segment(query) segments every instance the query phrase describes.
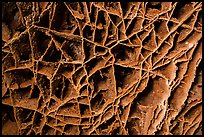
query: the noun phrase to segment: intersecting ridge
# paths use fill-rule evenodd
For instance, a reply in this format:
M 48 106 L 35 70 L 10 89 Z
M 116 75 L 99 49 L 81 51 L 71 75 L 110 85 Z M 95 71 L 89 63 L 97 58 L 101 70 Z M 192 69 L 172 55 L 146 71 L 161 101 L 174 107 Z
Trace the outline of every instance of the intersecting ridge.
M 182 135 L 186 134 L 197 135 L 202 135 L 202 67 L 201 63 L 202 57 L 202 2 L 2 2 L 2 134 L 37 135 L 107 135 Z

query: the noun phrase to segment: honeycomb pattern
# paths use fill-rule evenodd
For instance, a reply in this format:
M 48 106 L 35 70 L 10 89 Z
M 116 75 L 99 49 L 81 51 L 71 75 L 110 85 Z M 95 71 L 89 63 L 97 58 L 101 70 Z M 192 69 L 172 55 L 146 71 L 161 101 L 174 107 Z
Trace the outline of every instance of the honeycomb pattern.
M 201 67 L 202 53 L 202 2 L 196 2 L 123 2 L 2 2 L 2 9 L 2 123 L 2 134 L 39 135 L 107 135 L 146 135 L 165 135 L 202 134 L 202 71 Z

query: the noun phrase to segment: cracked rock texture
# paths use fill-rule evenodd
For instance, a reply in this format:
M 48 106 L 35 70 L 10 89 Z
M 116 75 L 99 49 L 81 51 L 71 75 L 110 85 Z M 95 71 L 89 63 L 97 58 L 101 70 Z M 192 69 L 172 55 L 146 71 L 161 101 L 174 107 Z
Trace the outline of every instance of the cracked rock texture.
M 126 3 L 118 2 L 2 2 L 2 134 L 39 135 L 49 134 L 54 135 L 74 134 L 79 135 L 103 135 L 107 134 L 116 135 L 156 135 L 182 135 L 186 134 L 197 135 L 202 135 L 202 67 L 201 63 L 202 57 L 202 2 L 196 2 L 130 2 Z

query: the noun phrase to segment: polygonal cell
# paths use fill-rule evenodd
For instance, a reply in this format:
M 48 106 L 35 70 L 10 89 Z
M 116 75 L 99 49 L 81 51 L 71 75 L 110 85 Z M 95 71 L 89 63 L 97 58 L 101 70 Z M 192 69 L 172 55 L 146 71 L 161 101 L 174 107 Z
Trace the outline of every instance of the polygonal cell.
M 90 118 L 93 118 L 91 119 L 92 123 L 98 123 L 100 118 L 100 115 L 96 115 Z M 95 112 L 92 112 L 92 114 L 95 114 Z
M 81 124 L 79 125 L 89 125 L 90 123 L 90 118 L 82 118 L 81 120 Z
M 176 65 L 172 62 L 169 63 L 155 69 L 156 72 L 160 73 L 164 76 L 166 76 L 164 77 L 171 81 L 174 80 L 175 76 L 176 78 L 176 72 L 178 69 Z
M 169 30 L 171 30 L 173 25 L 173 24 L 170 20 L 169 22 L 164 20 L 156 20 L 154 23 L 154 29 L 156 33 L 158 38 L 162 39 L 166 36 L 165 35 L 169 33 Z
M 37 83 L 39 87 L 43 92 L 45 95 L 49 95 L 50 93 L 50 81 L 45 75 L 37 74 L 37 80 L 36 78 L 37 82 Z
M 92 3 L 88 2 L 86 2 L 87 10 L 89 12 L 90 12 L 91 6 Z
M 146 8 L 147 11 L 146 14 L 147 17 L 152 19 L 153 18 L 159 14 L 160 14 L 162 7 L 162 6 L 160 2 L 148 2 Z
M 68 116 L 64 116 L 64 122 L 68 124 L 71 124 L 76 125 L 80 124 L 80 121 L 81 119 L 77 117 Z
M 79 27 L 78 27 L 74 30 L 73 34 L 76 35 L 80 36 L 80 34 Z
M 51 36 L 52 34 L 53 42 L 54 40 L 56 45 L 56 43 L 60 45 L 58 46 L 62 46 L 62 45 L 67 39 L 63 36 L 61 36 L 61 35 L 57 33 L 57 34 L 53 32 L 50 32 Z
M 82 117 L 86 116 L 90 116 L 91 112 L 90 113 L 90 109 L 88 105 L 80 104 L 79 105 L 80 109 L 80 113 Z
M 85 65 L 88 75 L 92 75 L 94 73 L 98 70 L 104 67 L 105 67 L 105 66 L 107 62 L 110 58 L 110 54 L 108 53 L 104 54 L 106 55 L 101 56 L 97 56 L 89 61 L 89 62 L 86 63 L 86 67 Z
M 89 98 L 85 96 L 80 96 L 82 97 L 78 97 L 78 100 L 79 104 L 89 105 L 90 101 L 89 103 Z
M 140 55 L 144 58 L 145 58 L 151 54 L 153 52 L 144 48 L 141 49 L 141 54 Z
M 74 5 L 69 6 L 69 8 L 72 12 L 76 19 L 77 17 L 79 24 L 83 23 L 83 25 L 81 27 L 83 28 L 85 21 L 84 13 L 85 15 L 84 10 L 85 3 L 78 2 L 80 3 L 71 3 Z M 68 3 L 67 5 L 69 5 Z
M 18 120 L 19 124 L 27 123 L 31 121 L 32 121 L 33 116 L 34 112 L 34 110 L 31 110 L 23 108 L 18 107 L 14 109 L 16 109 L 16 119 Z
M 108 35 L 105 43 L 105 45 L 108 45 L 114 41 L 118 39 L 117 36 L 117 27 L 112 24 L 114 23 L 110 22 L 108 28 L 108 33 L 107 31 Z
M 167 84 L 167 80 L 166 80 L 162 78 L 159 78 L 158 76 L 153 79 L 152 80 L 151 76 L 148 82 L 147 87 L 139 94 L 138 95 L 138 101 L 141 105 L 146 106 L 150 105 L 151 104 L 155 104 L 155 103 L 159 104 L 163 103 L 165 98 L 167 98 L 165 97 L 171 93 L 168 92 L 170 92 L 168 88 L 169 88 Z M 170 98 L 169 99 L 170 101 Z
M 39 98 L 40 92 L 40 91 L 37 85 L 34 85 L 33 89 L 31 91 L 31 98 Z
M 181 21 L 182 18 L 184 18 L 184 14 L 182 13 L 189 13 L 192 9 L 193 11 L 193 8 L 192 3 L 188 2 L 185 2 L 181 3 L 179 2 L 177 3 L 172 15 L 172 18 L 174 18 L 180 21 Z
M 128 11 L 130 11 L 128 10 L 132 8 L 132 3 L 130 2 L 121 1 L 120 4 L 123 14 L 123 16 L 126 16 L 127 12 Z
M 67 103 L 65 104 L 59 108 L 58 113 L 63 115 L 76 116 L 80 117 L 80 112 L 79 107 L 77 103 Z
M 33 50 L 35 59 L 38 60 L 44 53 L 48 47 L 48 46 L 50 43 L 51 37 L 46 35 L 44 31 L 43 33 L 43 31 L 36 28 L 32 28 L 30 31 L 31 35 L 32 45 Z
M 79 31 L 77 29 L 79 29 L 80 33 L 78 34 L 77 35 L 81 36 L 83 33 L 81 30 L 81 28 L 84 28 L 86 24 L 86 22 L 83 14 L 78 14 L 80 17 L 83 17 L 82 21 L 81 19 L 78 19 L 78 27 L 75 31 Z M 76 14 L 74 15 L 77 17 L 76 15 L 78 15 Z M 74 33 L 76 34 L 76 32 Z M 82 32 L 82 34 L 81 33 Z
M 23 24 L 21 18 L 22 20 L 21 15 L 23 14 L 20 14 L 19 8 L 17 6 L 15 2 L 6 2 L 2 3 L 2 26 L 4 23 L 8 25 L 8 27 L 10 30 L 12 35 L 13 35 L 12 37 L 16 36 L 21 32 L 25 31 L 26 27 L 25 28 L 25 24 Z M 3 27 L 2 30 L 3 32 Z M 3 40 L 3 37 L 2 38 Z
M 44 115 L 36 111 L 34 115 L 33 124 L 33 128 L 38 132 L 40 131 L 38 130 L 42 130 L 40 128 L 43 124 L 45 118 Z
M 57 123 L 57 120 L 55 118 L 48 116 L 47 115 L 46 119 L 49 124 L 49 125 L 53 125 Z
M 27 100 L 30 98 L 31 86 L 28 86 L 30 87 L 16 89 L 13 91 L 11 95 L 12 95 L 13 100 L 14 104 L 17 104 L 22 101 Z
M 122 20 L 121 17 L 120 17 L 117 15 L 113 14 L 109 14 L 110 18 L 116 27 Z
M 96 93 L 100 90 L 102 89 L 106 90 L 107 89 L 107 85 L 105 85 L 105 84 L 108 79 L 108 77 L 106 76 L 101 75 L 99 71 L 98 71 L 92 75 L 89 80 L 91 84 L 92 82 L 93 84 L 95 93 Z
M 143 31 L 139 31 L 137 34 L 137 35 L 142 42 L 148 35 L 151 30 L 145 30 Z
M 149 34 L 142 42 L 143 47 L 148 50 L 152 51 L 157 47 L 156 38 L 155 31 L 154 30 L 149 33 Z
M 123 40 L 127 39 L 127 37 L 125 33 L 125 27 L 123 22 L 121 22 L 118 26 L 118 39 Z
M 116 62 L 121 62 L 119 61 L 128 62 L 134 62 L 136 58 L 137 55 L 138 57 L 138 53 L 136 53 L 136 48 L 132 47 L 130 47 L 123 45 L 119 44 L 113 48 L 112 49 L 111 51 L 114 55 Z
M 155 65 L 155 64 L 159 62 L 163 57 L 165 55 L 168 53 L 169 49 L 171 49 L 171 45 L 164 43 L 160 44 L 162 45 L 156 50 L 159 52 L 154 52 L 152 55 L 152 63 L 154 67 Z
M 79 135 L 80 131 L 79 132 L 79 127 L 76 125 L 72 125 L 69 124 L 65 125 L 64 131 L 66 135 Z
M 94 57 L 94 51 L 95 45 L 94 44 L 89 42 L 85 40 L 84 40 L 83 44 L 85 55 L 85 61 L 86 61 Z
M 170 21 L 168 21 L 167 26 L 169 31 L 172 31 L 173 28 L 175 28 L 177 26 L 177 23 L 174 22 L 175 22 L 170 20 Z M 162 25 L 164 26 L 165 25 L 166 25 L 166 23 L 165 22 L 162 22 L 162 24 L 160 26 L 162 26 Z M 160 32 L 162 32 L 162 29 L 160 29 Z M 162 35 L 160 35 L 160 38 Z M 163 33 L 165 33 L 165 31 Z M 163 24 L 165 24 L 163 25 Z M 160 27 L 161 28 L 161 27 Z M 164 36 L 163 37 L 164 37 Z
M 55 129 L 54 129 L 51 127 L 45 124 L 42 129 L 42 134 L 45 135 L 55 135 Z
M 50 110 L 55 109 L 55 108 L 58 104 L 58 102 L 51 98 L 49 103 L 48 107 Z
M 62 99 L 63 92 L 64 86 L 64 77 L 62 77 L 58 75 L 57 75 L 52 82 L 52 86 L 51 84 L 52 88 L 52 94 L 56 96 L 58 99 Z
M 71 80 L 64 78 L 66 77 L 62 77 L 58 75 L 57 74 L 56 79 L 55 77 L 52 83 L 52 94 L 56 96 L 58 98 L 62 100 L 66 99 L 67 98 L 73 98 L 78 96 L 78 94 L 73 85 L 70 81 Z
M 57 67 L 57 65 L 51 62 L 49 62 L 39 61 L 38 64 L 38 73 L 39 73 L 48 77 L 49 78 L 51 78 L 54 72 Z
M 98 25 L 102 26 L 107 24 L 106 16 L 107 16 L 106 12 L 102 10 L 101 9 L 98 13 L 98 17 L 96 25 L 98 26 Z
M 73 30 L 75 30 L 77 26 L 77 24 L 76 20 L 69 10 L 68 9 L 66 13 L 65 11 L 65 17 L 68 17 L 64 19 L 67 19 L 65 20 L 64 21 L 62 26 L 62 30 L 71 30 L 68 32 L 73 32 Z
M 28 33 L 26 33 L 22 35 L 21 34 L 20 38 L 15 41 L 11 44 L 11 49 L 13 52 L 13 54 L 17 61 L 25 61 L 30 59 L 31 57 L 31 48 L 30 44 L 29 37 Z
M 85 72 L 84 68 L 82 67 L 76 71 L 75 72 L 72 77 L 73 79 L 74 84 L 77 85 L 78 85 L 81 80 L 83 77 L 83 75 L 84 77 L 86 73 Z
M 195 23 L 195 22 L 199 21 L 197 19 L 198 16 L 196 15 L 199 15 L 199 12 L 195 12 L 186 20 L 185 20 L 183 24 L 190 26 L 192 29 L 194 27 Z
M 63 92 L 63 96 L 64 100 L 66 98 L 76 98 L 78 95 L 79 94 L 77 90 L 76 92 L 76 89 L 75 89 L 73 84 L 67 79 L 65 79 L 65 83 L 64 81 L 65 85 L 65 87 Z
M 13 122 L 15 122 L 14 111 L 13 112 L 13 107 L 8 105 L 2 104 L 2 124 L 6 123 L 8 120 L 8 119 L 12 121 Z
M 79 92 L 80 92 L 80 96 L 88 96 L 88 92 L 87 85 L 86 85 L 82 87 Z
M 95 33 L 94 42 L 96 42 L 100 44 L 101 46 L 104 42 L 106 34 L 106 30 L 104 29 L 100 29 L 96 28 Z
M 63 63 L 63 65 L 60 65 L 59 69 L 58 70 L 58 74 L 62 74 L 64 77 L 68 79 L 71 78 L 72 74 L 73 75 L 75 67 L 75 65 L 71 63 Z
M 131 24 L 127 27 L 126 31 L 126 35 L 128 36 L 131 35 L 131 34 L 139 31 L 139 29 L 140 31 L 143 26 L 143 19 L 138 17 L 136 17 L 129 23 Z
M 141 77 L 140 70 L 137 70 L 132 68 L 124 67 L 117 65 L 114 66 L 115 70 L 116 86 L 118 90 L 119 86 L 121 88 L 126 88 L 130 86 L 132 85 L 130 84 L 136 83 L 139 79 Z
M 56 9 L 54 9 L 54 16 L 51 23 L 51 29 L 57 30 L 61 29 L 61 27 L 64 22 L 62 22 L 66 20 L 65 16 L 65 12 L 63 12 L 67 10 L 67 9 L 65 5 L 61 2 L 57 2 L 59 3 L 55 3 L 55 5 L 54 5 Z
M 53 42 L 53 40 L 51 44 L 51 45 L 48 49 L 46 53 L 43 57 L 43 61 L 50 62 L 58 62 L 61 58 L 61 51 L 58 49 L 56 47 Z
M 64 3 L 60 2 L 59 2 L 57 3 L 56 4 L 56 8 L 53 13 L 54 13 L 54 15 L 53 19 L 51 23 L 51 29 L 53 29 L 59 31 L 69 30 L 70 33 L 74 28 L 75 28 L 77 24 L 75 19 L 71 12 L 68 10 Z
M 100 46 L 96 46 L 95 49 L 95 53 L 99 55 L 99 54 L 103 54 L 102 55 L 106 53 L 107 51 L 108 50 L 104 47 Z
M 130 19 L 124 19 L 124 23 L 126 31 L 129 26 L 132 20 Z
M 132 106 L 131 104 L 129 115 L 129 119 L 132 118 L 134 118 L 142 115 L 141 111 L 142 113 L 142 111 L 138 106 L 137 98 L 138 100 L 137 96 L 133 101 Z M 139 96 L 141 94 L 140 92 Z
M 91 7 L 91 12 L 89 13 L 90 21 L 92 24 L 95 24 L 97 16 L 98 10 L 99 9 L 92 4 Z
M 19 134 L 24 135 L 29 135 L 31 130 L 31 126 L 33 125 L 28 125 L 30 126 L 26 126 L 26 128 L 24 127 L 26 129 L 21 129 L 19 130 Z
M 19 85 L 21 87 L 26 87 L 31 85 L 33 81 L 33 76 L 34 76 L 33 72 L 29 69 L 16 69 L 14 70 L 13 70 L 5 72 L 4 77 L 5 75 L 5 81 L 7 85 L 11 88 L 13 88 L 17 89 Z
M 38 23 L 35 23 L 39 26 L 40 26 L 44 27 L 49 28 L 50 23 L 49 25 L 50 21 L 49 20 L 50 16 L 50 12 L 52 11 L 48 10 L 46 10 L 44 11 L 43 12 L 41 15 Z
M 43 109 L 42 110 L 43 113 L 47 115 L 50 111 L 49 107 L 48 109 L 48 104 L 49 104 L 47 100 L 49 100 L 49 98 L 46 98 L 45 103 L 45 105 Z
M 105 2 L 104 5 L 105 9 L 109 12 L 117 14 L 117 15 L 120 14 L 120 10 L 118 10 L 119 5 L 120 6 L 119 2 Z
M 80 80 L 80 85 L 85 85 L 87 82 L 86 83 L 87 77 L 85 74 Z
M 6 57 L 3 59 L 2 60 L 2 71 L 4 71 L 15 66 L 15 61 L 12 54 L 10 53 L 8 53 Z
M 62 49 L 68 60 L 69 61 L 82 61 L 83 57 L 82 46 L 81 40 L 77 39 L 71 39 L 73 40 L 69 40 L 64 43 L 62 47 Z
M 93 83 L 94 90 L 92 94 L 92 96 L 95 96 L 99 91 L 102 95 L 103 93 L 103 97 L 108 103 L 108 101 L 112 101 L 116 95 L 115 94 L 114 81 L 113 68 L 111 67 L 106 67 L 108 68 L 104 68 L 99 71 L 98 71 L 91 76 L 89 80 L 90 80 L 90 84 L 92 85 Z
M 43 99 L 46 97 L 42 96 L 38 99 L 38 101 L 39 99 L 37 108 L 39 112 L 44 113 L 42 112 L 45 106 L 46 106 L 46 102 L 45 101 L 47 100 Z
M 114 104 L 110 104 L 108 107 L 108 109 L 105 109 L 101 120 L 103 122 L 101 123 L 106 123 L 106 121 L 112 118 L 114 114 L 114 107 L 112 105 Z
M 83 30 L 83 37 L 84 37 L 92 41 L 93 41 L 93 30 L 91 26 L 87 25 L 86 25 Z
M 104 134 L 109 134 L 108 131 L 110 130 L 111 126 L 112 124 L 113 126 L 115 119 L 116 121 L 115 116 L 113 116 L 113 117 L 109 119 L 105 122 L 104 122 L 98 126 L 99 131 Z
M 91 99 L 91 109 L 96 112 L 100 111 L 103 107 L 106 102 L 103 96 L 103 92 L 99 92 L 95 97 Z

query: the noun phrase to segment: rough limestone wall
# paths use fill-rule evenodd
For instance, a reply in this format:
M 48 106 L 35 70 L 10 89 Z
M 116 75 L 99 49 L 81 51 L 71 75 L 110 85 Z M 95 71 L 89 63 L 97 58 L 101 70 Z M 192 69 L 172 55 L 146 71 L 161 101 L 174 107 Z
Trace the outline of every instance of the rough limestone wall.
M 202 53 L 202 2 L 178 2 L 131 2 L 127 3 L 115 2 L 20 2 L 2 2 L 2 134 L 52 134 L 56 135 L 73 134 L 96 134 L 100 135 L 109 134 L 141 135 L 148 134 L 152 135 L 157 134 L 177 135 L 188 134 L 202 134 L 202 71 L 201 67 Z

